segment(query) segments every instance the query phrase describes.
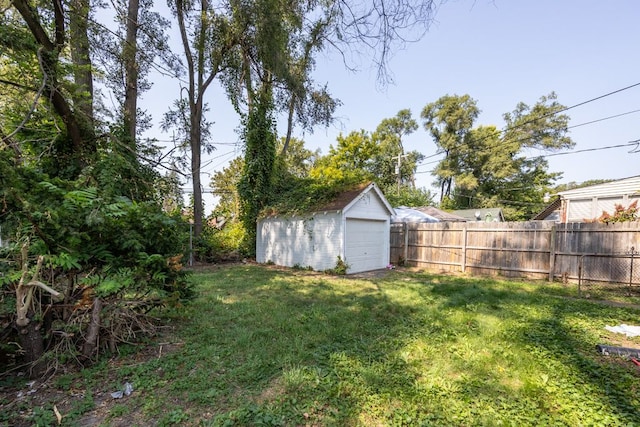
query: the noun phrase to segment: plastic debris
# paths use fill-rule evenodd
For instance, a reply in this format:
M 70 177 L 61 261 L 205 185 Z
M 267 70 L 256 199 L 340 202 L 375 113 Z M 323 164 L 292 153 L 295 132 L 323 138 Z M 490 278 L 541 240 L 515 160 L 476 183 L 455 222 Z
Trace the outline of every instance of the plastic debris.
M 608 326 L 610 325 L 605 326 L 605 329 L 611 332 L 624 334 L 628 337 L 633 337 L 640 336 L 640 326 L 634 326 L 623 324 L 616 326 Z
M 127 381 L 124 385 L 124 390 L 122 390 L 111 393 L 111 396 L 115 399 L 120 399 L 124 397 L 125 396 L 130 396 L 133 391 L 133 385 L 128 382 Z
M 623 347 L 610 346 L 602 344 L 598 344 L 596 347 L 597 351 L 603 355 L 608 356 L 613 355 L 640 358 L 640 349 Z

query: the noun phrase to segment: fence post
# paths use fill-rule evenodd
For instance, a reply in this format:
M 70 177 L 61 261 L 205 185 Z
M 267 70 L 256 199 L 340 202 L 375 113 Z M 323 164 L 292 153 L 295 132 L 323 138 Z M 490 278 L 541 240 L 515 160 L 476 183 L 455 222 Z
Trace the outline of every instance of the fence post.
M 403 222 L 404 239 L 403 256 L 405 266 L 408 265 L 408 241 L 409 243 L 408 234 L 408 224 L 407 222 Z
M 635 248 L 632 245 L 630 253 L 631 254 L 630 265 L 629 287 L 629 288 L 628 292 L 630 297 L 632 294 L 633 272 L 634 262 Z
M 554 279 L 555 273 L 555 266 L 556 244 L 556 224 L 554 224 L 550 231 L 550 247 L 549 270 L 549 277 L 548 279 L 551 283 Z
M 582 277 L 583 263 L 584 255 L 581 255 L 579 259 L 578 270 L 578 297 L 579 297 L 583 296 L 581 294 Z
M 462 252 L 461 267 L 461 271 L 464 273 L 466 269 L 466 263 L 467 241 L 467 227 L 465 223 L 462 230 L 463 234 L 462 239 Z

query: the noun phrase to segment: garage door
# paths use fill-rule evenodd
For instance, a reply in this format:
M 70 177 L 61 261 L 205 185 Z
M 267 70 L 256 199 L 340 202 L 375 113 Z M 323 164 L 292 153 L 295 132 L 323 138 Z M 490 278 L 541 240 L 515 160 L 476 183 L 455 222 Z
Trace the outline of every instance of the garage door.
M 386 266 L 388 246 L 389 233 L 386 228 L 385 221 L 366 220 L 358 219 L 346 219 L 346 236 L 345 255 L 347 264 L 350 266 L 349 273 L 353 273 L 383 268 Z

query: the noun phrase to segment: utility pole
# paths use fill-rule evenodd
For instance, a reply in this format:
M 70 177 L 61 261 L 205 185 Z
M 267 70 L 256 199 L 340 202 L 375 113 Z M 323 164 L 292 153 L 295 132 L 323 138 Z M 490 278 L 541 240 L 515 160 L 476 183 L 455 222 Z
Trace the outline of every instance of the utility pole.
M 408 156 L 410 154 L 403 154 L 399 153 L 397 157 L 396 173 L 397 175 L 397 193 L 399 196 L 401 184 L 401 159 Z

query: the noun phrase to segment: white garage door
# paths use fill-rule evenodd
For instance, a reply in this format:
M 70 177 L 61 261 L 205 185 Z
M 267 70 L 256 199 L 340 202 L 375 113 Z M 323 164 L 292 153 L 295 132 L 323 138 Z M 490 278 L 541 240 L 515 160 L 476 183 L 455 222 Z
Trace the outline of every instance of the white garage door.
M 349 273 L 353 273 L 372 270 L 376 269 L 385 268 L 387 259 L 386 254 L 388 247 L 387 243 L 389 236 L 384 221 L 353 219 L 346 219 L 346 238 L 345 255 L 347 264 L 350 266 Z

